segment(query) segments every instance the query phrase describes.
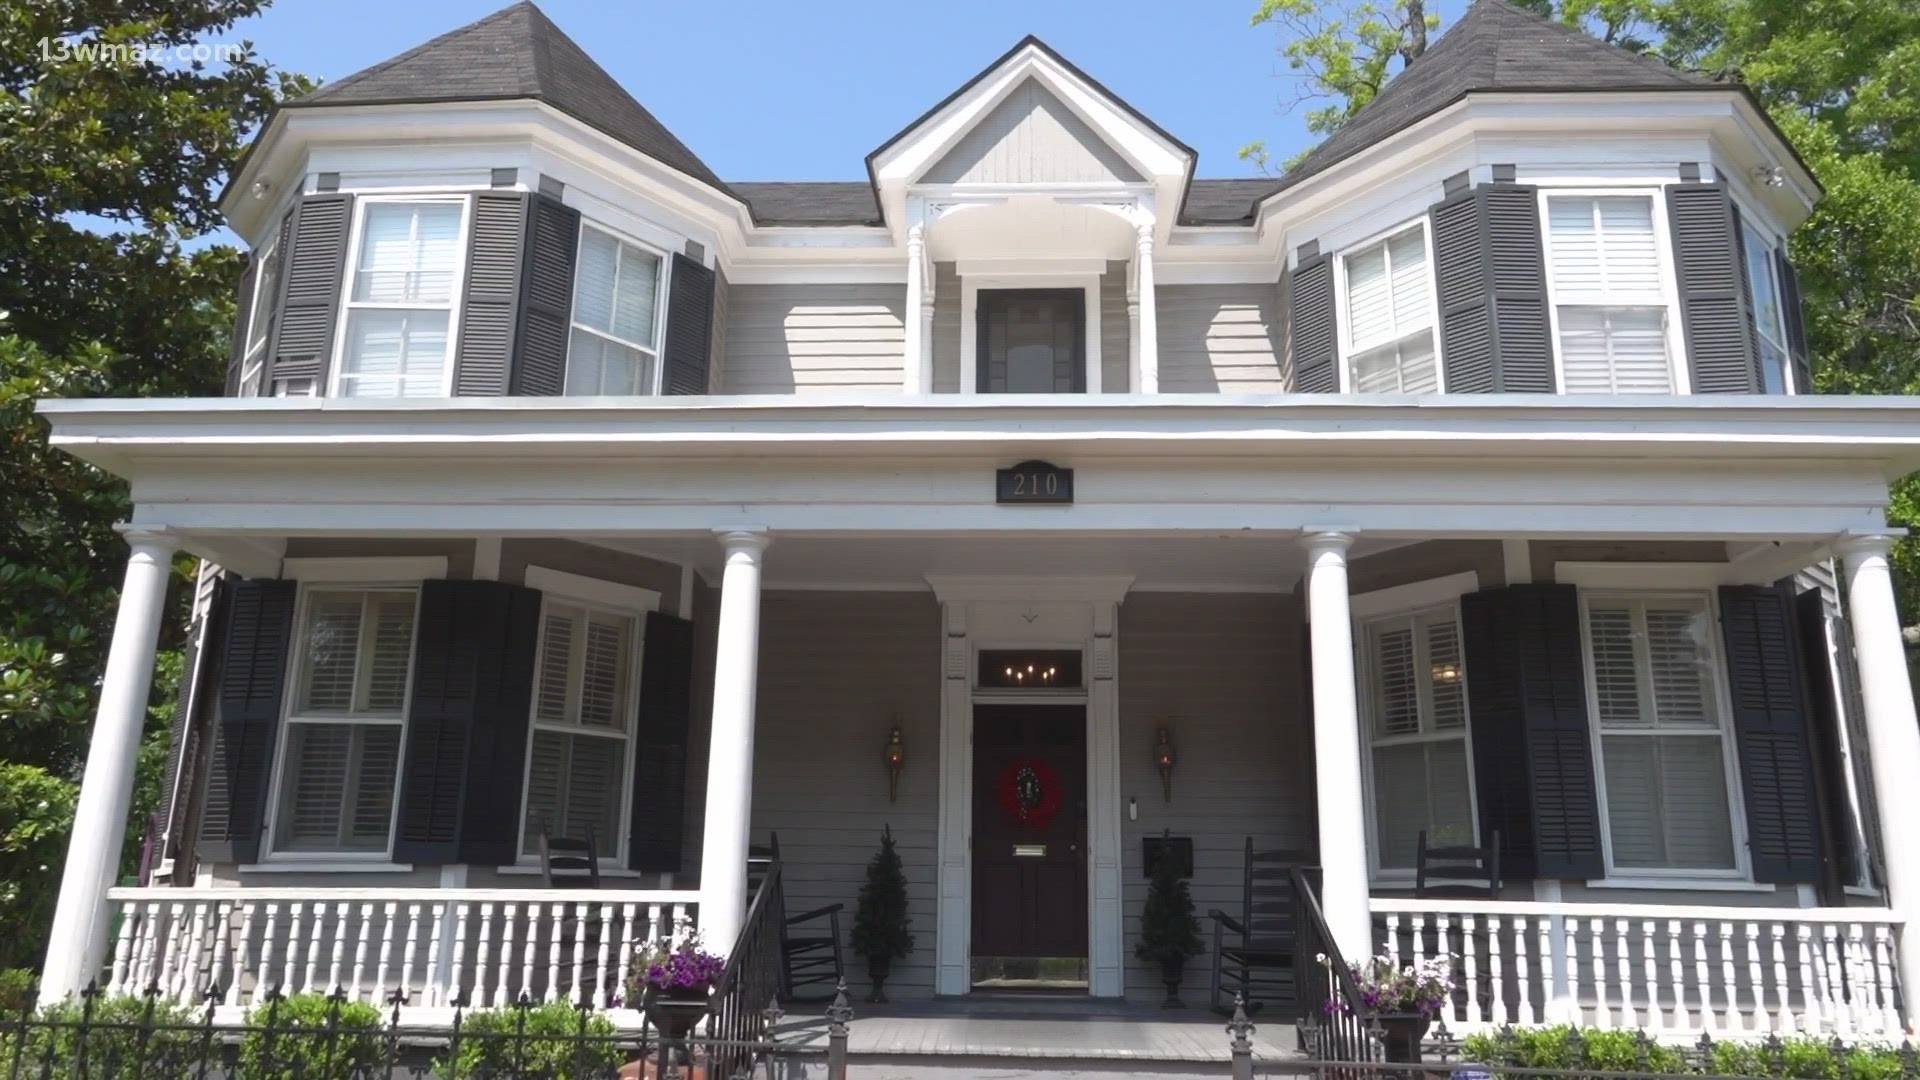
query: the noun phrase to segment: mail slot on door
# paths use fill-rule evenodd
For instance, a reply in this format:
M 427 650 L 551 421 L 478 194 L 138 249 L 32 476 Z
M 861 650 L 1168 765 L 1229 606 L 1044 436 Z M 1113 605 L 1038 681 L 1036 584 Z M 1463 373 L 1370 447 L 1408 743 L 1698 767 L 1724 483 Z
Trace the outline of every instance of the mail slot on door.
M 1014 844 L 1013 849 L 1013 857 L 1044 858 L 1047 854 L 1047 846 L 1043 844 Z

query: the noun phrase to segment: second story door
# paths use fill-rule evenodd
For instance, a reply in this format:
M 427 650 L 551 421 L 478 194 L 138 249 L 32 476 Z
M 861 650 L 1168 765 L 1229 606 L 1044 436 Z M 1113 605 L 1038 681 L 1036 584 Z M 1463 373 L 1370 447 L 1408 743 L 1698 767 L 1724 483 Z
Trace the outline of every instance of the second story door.
M 977 391 L 984 393 L 1074 393 L 1086 390 L 1085 351 L 1085 293 L 1077 289 L 1025 289 L 1017 290 L 981 290 L 977 296 Z

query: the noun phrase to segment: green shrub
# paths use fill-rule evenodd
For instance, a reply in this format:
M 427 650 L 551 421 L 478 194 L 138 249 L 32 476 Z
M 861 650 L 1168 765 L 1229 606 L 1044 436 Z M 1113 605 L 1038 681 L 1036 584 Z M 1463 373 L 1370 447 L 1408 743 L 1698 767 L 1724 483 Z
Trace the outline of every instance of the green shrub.
M 626 1059 L 613 1040 L 616 1028 L 603 1014 L 582 1012 L 567 1002 L 553 1002 L 525 1010 L 513 1008 L 475 1011 L 462 1016 L 458 1049 L 435 1060 L 433 1070 L 438 1080 L 469 1080 L 473 1078 L 522 1075 L 552 1080 L 588 1080 L 608 1075 Z M 592 1041 L 582 1045 L 577 1039 L 583 1034 Z
M 1795 1036 L 1783 1040 L 1777 1050 L 1759 1043 L 1720 1043 L 1714 1047 L 1714 1068 L 1727 1075 L 1782 1076 L 1795 1080 L 1841 1080 L 1841 1054 L 1837 1056 L 1831 1043 L 1814 1036 Z M 1846 1063 L 1853 1080 L 1894 1080 L 1902 1075 L 1901 1063 L 1896 1049 L 1868 1044 L 1857 1044 L 1845 1050 Z
M 36 980 L 33 970 L 17 969 L 0 969 L 0 1015 L 19 1014 L 28 1007 Z
M 1464 1058 L 1496 1067 L 1504 1065 L 1523 1068 L 1580 1069 L 1678 1074 L 1703 1072 L 1692 1059 L 1691 1048 L 1650 1041 L 1642 1044 L 1637 1032 L 1616 1030 L 1581 1030 L 1582 1051 L 1575 1061 L 1569 1025 L 1475 1034 L 1464 1041 Z M 1831 1043 L 1815 1036 L 1796 1036 L 1781 1040 L 1777 1047 L 1755 1041 L 1723 1041 L 1714 1043 L 1712 1072 L 1722 1076 L 1783 1077 L 1789 1080 L 1842 1080 L 1841 1056 L 1836 1054 Z M 1903 1065 L 1896 1048 L 1869 1044 L 1857 1044 L 1843 1050 L 1849 1080 L 1900 1080 Z
M 101 998 L 91 1005 L 64 1002 L 40 1008 L 34 1021 L 61 1026 L 31 1028 L 23 1037 L 17 1032 L 0 1033 L 0 1061 L 10 1066 L 18 1052 L 20 1075 L 45 1080 L 179 1080 L 196 1076 L 201 1039 L 195 1027 L 201 1015 L 186 1008 L 136 997 Z M 150 1031 L 155 1026 L 177 1030 Z
M 383 1016 L 375 1006 L 357 1002 L 336 1001 L 324 995 L 304 993 L 248 1010 L 245 1023 L 249 1030 L 243 1038 L 240 1051 L 243 1074 L 250 1080 L 349 1080 L 354 1076 L 371 1075 L 383 1058 Z

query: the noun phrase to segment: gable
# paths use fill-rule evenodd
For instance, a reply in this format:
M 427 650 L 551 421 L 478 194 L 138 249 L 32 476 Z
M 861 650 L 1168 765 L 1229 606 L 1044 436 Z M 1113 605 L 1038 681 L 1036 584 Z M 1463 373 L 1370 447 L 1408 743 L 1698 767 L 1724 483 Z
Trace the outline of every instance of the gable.
M 1144 182 L 1139 172 L 1062 101 L 1033 78 L 1028 78 L 975 124 L 960 140 L 919 178 L 921 183 L 968 183 L 1001 184 L 1027 183 Z

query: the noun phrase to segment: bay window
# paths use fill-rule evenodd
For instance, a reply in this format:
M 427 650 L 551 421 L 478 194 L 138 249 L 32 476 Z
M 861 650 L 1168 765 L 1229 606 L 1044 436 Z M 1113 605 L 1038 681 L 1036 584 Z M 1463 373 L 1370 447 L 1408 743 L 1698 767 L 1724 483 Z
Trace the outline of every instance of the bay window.
M 272 835 L 275 853 L 388 853 L 412 662 L 417 595 L 416 588 L 344 588 L 328 586 L 303 589 L 293 654 L 292 691 L 285 723 Z
M 1655 202 L 1651 194 L 1601 195 L 1555 195 L 1546 196 L 1548 276 L 1555 316 L 1562 381 L 1566 393 L 1671 394 L 1676 386 L 1669 343 L 1670 318 L 1660 244 L 1655 229 Z
M 1440 390 L 1437 359 L 1432 280 L 1425 224 L 1419 222 L 1388 237 L 1346 253 L 1341 258 L 1349 387 L 1355 392 L 1431 393 Z
M 1431 846 L 1473 845 L 1476 834 L 1470 761 L 1468 712 L 1457 604 L 1449 603 L 1440 607 L 1365 621 L 1360 627 L 1370 765 L 1369 780 L 1377 869 L 1392 871 L 1414 869 L 1419 833 L 1426 832 Z
M 1783 394 L 1788 392 L 1788 343 L 1785 319 L 1786 308 L 1781 292 L 1774 247 L 1750 225 L 1743 222 L 1740 230 L 1742 250 L 1752 299 L 1764 393 Z
M 631 727 L 636 707 L 639 625 L 636 614 L 548 595 L 542 609 L 522 823 L 522 858 L 538 854 L 541 835 L 581 840 L 592 838 L 601 857 L 618 858 L 628 777 Z
M 346 320 L 335 393 L 343 397 L 435 397 L 449 394 L 452 336 L 466 204 L 466 199 L 368 199 L 362 199 L 346 300 Z
M 568 395 L 640 395 L 657 393 L 659 345 L 657 339 L 663 280 L 663 261 L 660 256 L 591 226 L 582 226 L 577 261 L 565 388 Z
M 1657 875 L 1679 872 L 1730 876 L 1738 872 L 1728 760 L 1729 742 L 1722 708 L 1715 617 L 1711 596 L 1703 592 L 1668 593 L 1587 593 L 1582 598 L 1592 717 L 1610 871 Z

